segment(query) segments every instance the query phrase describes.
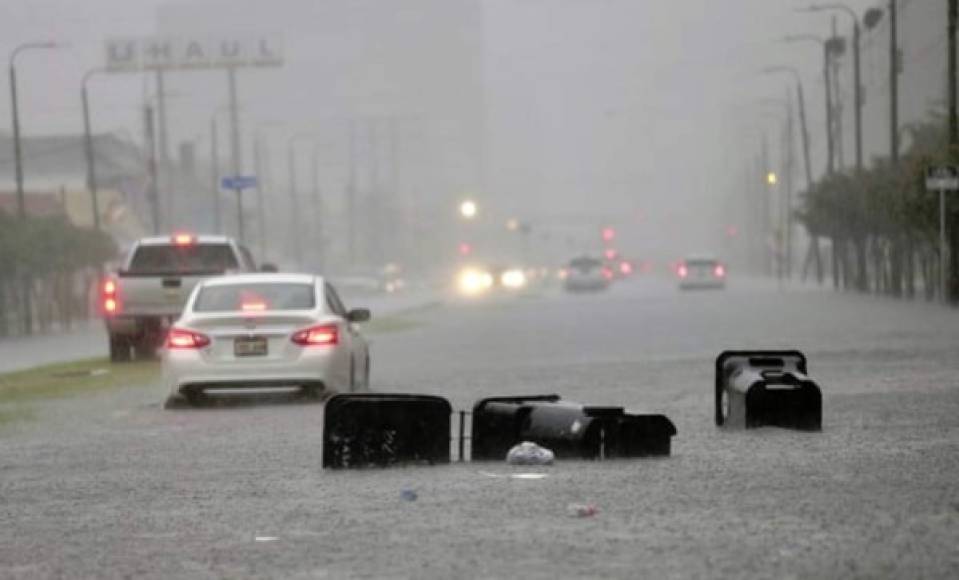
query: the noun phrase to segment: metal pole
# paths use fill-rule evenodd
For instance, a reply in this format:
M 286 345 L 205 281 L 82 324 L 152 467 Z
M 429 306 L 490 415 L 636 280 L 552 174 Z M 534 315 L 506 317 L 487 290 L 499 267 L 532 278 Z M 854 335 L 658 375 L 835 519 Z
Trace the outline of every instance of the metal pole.
M 213 211 L 214 231 L 217 235 L 222 233 L 220 198 L 220 174 L 218 144 L 218 128 L 215 113 L 211 120 L 210 126 L 211 136 L 211 149 L 210 153 L 211 157 L 211 189 L 213 205 Z
M 266 251 L 266 232 L 265 219 L 264 200 L 265 176 L 263 170 L 263 161 L 260 138 L 255 135 L 253 144 L 254 170 L 257 177 L 256 197 L 257 211 L 258 249 L 261 261 L 264 258 Z
M 807 188 L 811 188 L 813 183 L 812 169 L 811 167 L 809 134 L 806 119 L 806 114 L 804 100 L 804 93 L 801 81 L 797 72 L 796 74 L 798 103 L 799 105 L 799 112 L 803 150 L 806 182 Z
M 948 36 L 948 76 L 949 80 L 948 97 L 949 119 L 949 142 L 953 149 L 955 155 L 955 149 L 959 144 L 959 116 L 957 116 L 957 75 L 956 38 L 957 20 L 959 20 L 959 0 L 949 0 L 947 38 Z
M 853 13 L 854 21 L 854 79 L 855 85 L 854 89 L 855 107 L 855 129 L 856 133 L 855 137 L 856 151 L 856 172 L 861 173 L 863 169 L 862 116 L 863 100 L 861 92 L 862 88 L 861 84 L 860 25 L 858 20 Z
M 349 125 L 348 177 L 347 189 L 348 237 L 348 255 L 350 267 L 355 267 L 356 261 L 356 195 L 357 185 L 356 181 L 357 177 L 356 164 L 356 120 L 350 120 Z
M 899 67 L 897 21 L 897 0 L 889 0 L 890 36 L 890 133 L 891 159 L 894 164 L 898 163 L 899 157 L 898 105 L 898 87 Z
M 9 68 L 9 76 L 11 95 L 11 103 L 14 152 L 14 162 L 18 217 L 22 219 L 26 214 L 23 179 L 22 157 L 18 103 L 17 82 L 16 71 L 12 56 Z
M 100 230 L 100 215 L 98 201 L 97 180 L 95 166 L 95 158 L 92 134 L 87 84 L 87 80 L 97 69 L 87 72 L 82 80 L 81 87 L 82 107 L 84 126 L 84 146 L 87 168 L 87 185 L 91 198 L 91 205 L 93 217 L 93 226 L 95 230 Z
M 300 239 L 299 224 L 299 213 L 297 187 L 297 179 L 295 161 L 294 136 L 288 142 L 288 163 L 291 219 L 290 226 L 288 233 L 292 234 L 294 258 L 298 267 L 302 267 L 302 251 Z
M 242 175 L 242 150 L 240 140 L 240 135 L 236 72 L 235 66 L 227 68 L 228 76 L 231 131 L 231 144 L 232 172 L 234 178 Z M 238 186 L 235 190 L 237 207 L 237 236 L 241 244 L 244 240 L 244 229 L 242 191 Z
M 835 166 L 834 161 L 835 157 L 834 146 L 832 92 L 831 86 L 830 61 L 828 43 L 823 43 L 823 74 L 825 90 L 826 135 L 827 143 L 827 175 L 833 175 Z
M 947 248 L 945 191 L 940 188 L 939 195 L 939 207 L 940 221 L 939 226 L 940 232 L 940 299 L 943 304 L 948 303 L 947 290 Z
M 148 190 L 147 197 L 150 204 L 153 229 L 153 234 L 158 235 L 160 231 L 160 224 L 159 205 L 157 181 L 157 166 L 153 111 L 151 106 L 148 103 L 144 108 L 145 137 L 147 153 Z
M 169 178 L 170 163 L 168 145 L 165 83 L 164 70 L 158 68 L 155 72 L 157 96 L 156 123 L 158 155 L 159 162 L 158 173 L 158 190 L 162 191 L 165 199 L 166 211 L 166 222 L 171 225 L 175 224 L 175 187 Z

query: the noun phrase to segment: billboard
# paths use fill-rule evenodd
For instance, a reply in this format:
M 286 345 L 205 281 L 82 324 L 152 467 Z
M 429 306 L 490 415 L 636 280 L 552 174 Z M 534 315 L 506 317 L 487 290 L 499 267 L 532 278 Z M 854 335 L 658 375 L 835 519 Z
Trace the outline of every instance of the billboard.
M 173 70 L 242 67 L 274 67 L 283 65 L 282 44 L 277 36 L 263 35 L 225 38 L 189 37 L 145 37 L 108 39 L 106 43 L 106 69 L 111 72 L 135 72 L 153 70 Z

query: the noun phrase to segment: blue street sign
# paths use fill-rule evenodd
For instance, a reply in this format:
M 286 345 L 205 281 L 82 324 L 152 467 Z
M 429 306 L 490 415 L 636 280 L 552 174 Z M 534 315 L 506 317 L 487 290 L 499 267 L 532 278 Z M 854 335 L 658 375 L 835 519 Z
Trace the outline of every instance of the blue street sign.
M 258 187 L 258 181 L 256 176 L 230 176 L 221 178 L 221 188 L 228 190 L 240 190 L 254 188 Z

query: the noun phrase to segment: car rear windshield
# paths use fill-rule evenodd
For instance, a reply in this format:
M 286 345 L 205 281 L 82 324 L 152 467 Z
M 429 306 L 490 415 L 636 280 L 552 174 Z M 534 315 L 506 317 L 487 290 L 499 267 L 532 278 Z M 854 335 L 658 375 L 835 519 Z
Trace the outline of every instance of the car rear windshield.
M 685 260 L 687 267 L 704 268 L 711 268 L 715 267 L 719 263 L 715 260 L 709 259 L 695 259 L 691 260 Z
M 138 247 L 132 257 L 127 273 L 144 275 L 178 274 L 182 275 L 210 273 L 221 273 L 225 271 L 238 268 L 238 263 L 232 247 L 227 244 L 206 244 L 172 245 L 151 245 Z
M 572 268 L 584 272 L 599 268 L 603 265 L 599 259 L 584 257 L 571 260 L 569 266 Z
M 201 290 L 193 306 L 194 312 L 244 312 L 312 309 L 315 305 L 314 287 L 310 284 L 296 283 L 262 283 L 218 285 L 206 287 Z

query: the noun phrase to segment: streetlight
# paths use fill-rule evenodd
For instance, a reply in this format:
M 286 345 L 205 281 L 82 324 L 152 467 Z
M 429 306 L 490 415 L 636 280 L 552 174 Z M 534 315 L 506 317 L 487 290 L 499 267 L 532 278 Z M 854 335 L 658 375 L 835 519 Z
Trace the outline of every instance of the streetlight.
M 862 94 L 860 55 L 861 49 L 860 43 L 861 29 L 860 20 L 856 12 L 846 4 L 838 3 L 814 4 L 804 8 L 798 8 L 797 11 L 810 13 L 828 11 L 838 11 L 846 13 L 852 20 L 853 24 L 854 79 L 855 119 L 856 139 L 856 166 L 857 172 L 861 172 L 863 167 L 862 114 L 863 101 Z M 874 27 L 881 17 L 881 11 L 873 8 L 866 11 L 864 22 L 868 28 Z
M 777 185 L 778 181 L 778 175 L 773 171 L 769 171 L 766 177 L 766 181 L 768 185 L 773 186 Z
M 18 216 L 23 219 L 26 215 L 23 182 L 22 153 L 20 133 L 16 69 L 15 60 L 19 53 L 29 50 L 54 49 L 61 46 L 54 41 L 29 42 L 18 45 L 9 55 L 9 75 L 11 94 L 12 127 L 13 132 L 15 173 Z
M 88 70 L 81 79 L 81 93 L 84 129 L 84 146 L 87 168 L 87 185 L 91 198 L 93 217 L 93 225 L 96 230 L 100 230 L 100 217 L 98 199 L 98 192 L 93 143 L 87 85 L 88 80 L 95 74 L 102 73 L 105 69 L 99 67 Z
M 478 206 L 474 201 L 470 200 L 465 200 L 460 204 L 459 209 L 460 215 L 465 219 L 470 220 L 474 219 L 478 213 Z

